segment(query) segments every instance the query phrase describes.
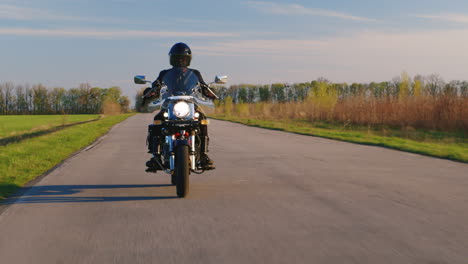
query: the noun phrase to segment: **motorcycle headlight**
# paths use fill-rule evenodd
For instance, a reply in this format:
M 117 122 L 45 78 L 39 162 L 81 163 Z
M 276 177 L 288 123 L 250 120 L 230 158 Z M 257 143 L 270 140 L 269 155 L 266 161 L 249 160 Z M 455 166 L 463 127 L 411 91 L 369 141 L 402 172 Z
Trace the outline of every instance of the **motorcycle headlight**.
M 179 102 L 175 104 L 173 108 L 173 111 L 176 117 L 181 118 L 187 117 L 190 113 L 190 105 L 185 102 Z

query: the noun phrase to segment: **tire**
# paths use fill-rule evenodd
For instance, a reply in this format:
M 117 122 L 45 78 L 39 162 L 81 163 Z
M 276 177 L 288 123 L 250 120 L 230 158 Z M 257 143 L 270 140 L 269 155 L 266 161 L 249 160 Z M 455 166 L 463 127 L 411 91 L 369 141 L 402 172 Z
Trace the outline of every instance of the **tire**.
M 171 176 L 171 181 L 172 185 L 176 185 L 176 176 L 174 172 Z
M 185 197 L 189 191 L 189 150 L 188 146 L 184 145 L 176 146 L 175 155 L 175 170 L 176 186 L 177 196 L 181 198 Z

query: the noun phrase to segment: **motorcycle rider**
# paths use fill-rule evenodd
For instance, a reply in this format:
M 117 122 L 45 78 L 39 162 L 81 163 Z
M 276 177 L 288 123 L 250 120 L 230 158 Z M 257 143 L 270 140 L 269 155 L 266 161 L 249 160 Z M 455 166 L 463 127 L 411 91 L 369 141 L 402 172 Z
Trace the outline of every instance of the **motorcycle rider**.
M 148 88 L 144 91 L 143 106 L 148 99 L 152 99 L 159 97 L 162 83 L 164 77 L 170 70 L 180 70 L 184 72 L 191 71 L 198 79 L 200 83 L 202 94 L 207 97 L 213 100 L 217 97 L 208 89 L 208 85 L 204 81 L 199 71 L 195 69 L 188 68 L 191 62 L 192 54 L 190 47 L 186 44 L 181 42 L 173 45 L 169 53 L 170 63 L 173 67 L 172 69 L 162 70 L 159 74 L 158 78 L 153 82 L 151 88 Z M 214 162 L 207 156 L 209 140 L 207 125 L 200 125 L 200 137 L 201 141 L 200 156 L 200 160 L 202 169 L 207 170 L 215 169 Z M 159 139 L 161 138 L 161 125 L 154 125 L 149 127 L 148 142 L 149 153 L 155 153 L 158 146 Z M 155 156 L 146 162 L 147 172 L 156 172 L 156 170 L 161 169 L 158 162 L 161 157 Z M 154 120 L 164 120 L 163 111 L 160 111 L 154 118 Z M 200 121 L 207 118 L 200 112 Z

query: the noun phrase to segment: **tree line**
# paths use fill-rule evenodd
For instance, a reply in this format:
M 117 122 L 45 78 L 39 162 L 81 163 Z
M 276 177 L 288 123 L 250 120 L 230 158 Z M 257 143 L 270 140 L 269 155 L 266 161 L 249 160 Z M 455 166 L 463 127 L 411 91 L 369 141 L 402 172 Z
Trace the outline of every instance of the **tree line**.
M 387 99 L 401 98 L 409 96 L 433 96 L 446 95 L 460 97 L 468 97 L 468 81 L 461 81 L 455 80 L 447 83 L 437 74 L 432 74 L 427 76 L 417 75 L 412 79 L 407 73 L 403 72 L 400 76 L 394 78 L 390 81 L 365 83 L 333 83 L 324 78 L 319 78 L 310 82 L 290 84 L 280 83 L 265 85 L 256 85 L 248 84 L 232 85 L 228 88 L 224 87 L 219 88 L 217 93 L 222 102 L 226 99 L 232 100 L 232 103 L 249 103 L 264 102 L 273 103 L 296 102 L 303 101 L 312 95 L 317 96 L 329 94 L 336 95 L 338 99 L 345 99 L 358 96 L 366 98 Z
M 221 99 L 217 103 L 216 114 L 220 115 L 247 118 L 272 119 L 290 119 L 307 120 L 313 122 L 320 121 L 330 123 L 343 124 L 344 126 L 361 125 L 369 127 L 387 127 L 405 129 L 422 129 L 468 133 L 468 81 L 454 81 L 446 82 L 437 74 L 426 76 L 416 76 L 412 78 L 404 72 L 399 76 L 394 78 L 390 81 L 375 83 L 333 83 L 321 77 L 309 83 L 260 85 L 234 85 L 228 88 L 222 87 L 217 91 Z
M 64 89 L 66 88 L 48 88 L 43 85 L 39 84 L 31 86 L 27 85 L 15 85 L 12 83 L 8 82 L 0 84 L 0 115 L 7 115 L 38 114 L 95 114 L 102 113 L 106 114 L 128 112 L 130 101 L 127 96 L 123 96 L 120 87 L 101 88 L 97 87 L 92 87 L 88 84 L 80 84 L 78 88 Z

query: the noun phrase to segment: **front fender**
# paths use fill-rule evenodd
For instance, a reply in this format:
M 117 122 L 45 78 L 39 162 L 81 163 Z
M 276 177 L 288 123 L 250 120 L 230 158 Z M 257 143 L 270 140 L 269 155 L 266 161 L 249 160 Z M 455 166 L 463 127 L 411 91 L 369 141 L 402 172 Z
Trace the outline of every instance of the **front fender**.
M 191 145 L 190 146 L 190 142 L 187 138 L 186 140 L 178 139 L 179 140 L 175 140 L 174 143 L 174 147 L 180 146 L 181 145 L 185 145 L 190 147 Z

